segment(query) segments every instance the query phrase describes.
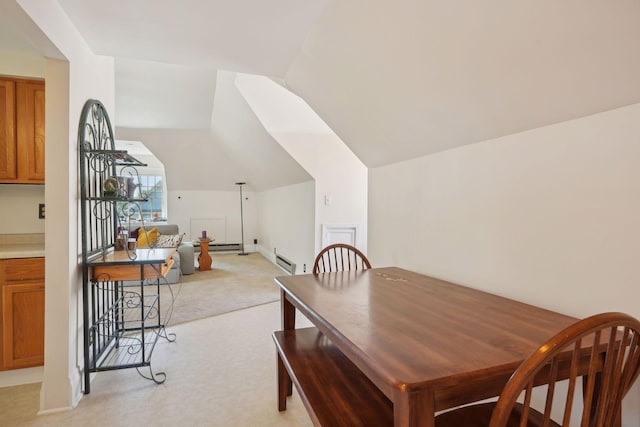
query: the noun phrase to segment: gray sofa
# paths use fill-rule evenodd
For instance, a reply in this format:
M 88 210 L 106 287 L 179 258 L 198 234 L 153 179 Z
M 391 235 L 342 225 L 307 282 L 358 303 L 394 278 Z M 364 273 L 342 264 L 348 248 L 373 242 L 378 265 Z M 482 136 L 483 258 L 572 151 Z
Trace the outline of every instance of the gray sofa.
M 181 274 L 186 275 L 192 274 L 195 272 L 194 249 L 193 243 L 189 241 L 182 241 L 177 250 L 176 254 L 173 256 L 174 260 L 174 265 L 166 277 L 166 281 L 169 283 L 177 283 Z M 177 224 L 156 224 L 150 223 L 145 225 L 145 230 L 157 228 L 159 235 L 170 235 L 179 234 L 179 228 Z

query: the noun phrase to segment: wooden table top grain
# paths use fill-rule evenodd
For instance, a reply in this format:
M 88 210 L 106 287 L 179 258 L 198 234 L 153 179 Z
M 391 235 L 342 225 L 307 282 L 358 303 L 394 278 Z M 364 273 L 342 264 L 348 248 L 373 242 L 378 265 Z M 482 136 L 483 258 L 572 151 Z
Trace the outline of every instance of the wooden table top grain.
M 306 315 L 394 404 L 398 411 L 416 411 L 412 402 L 398 402 L 411 394 L 427 400 L 428 412 L 437 411 L 499 394 L 505 382 L 522 361 L 542 343 L 577 319 L 538 307 L 402 269 L 393 267 L 364 270 L 277 277 L 276 282 L 283 291 L 283 329 L 294 328 L 295 307 Z M 395 425 L 431 425 L 432 422 L 406 423 L 398 418 Z

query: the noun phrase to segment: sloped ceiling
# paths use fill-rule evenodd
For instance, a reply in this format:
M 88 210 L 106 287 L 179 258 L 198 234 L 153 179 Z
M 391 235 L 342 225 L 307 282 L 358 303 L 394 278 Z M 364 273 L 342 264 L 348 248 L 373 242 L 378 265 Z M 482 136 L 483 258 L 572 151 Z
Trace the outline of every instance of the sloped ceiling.
M 328 1 L 300 2 L 296 0 L 254 1 L 190 0 L 179 2 L 149 0 L 100 2 L 91 0 L 58 0 L 95 53 L 116 57 L 116 137 L 121 138 L 140 139 L 164 161 L 167 172 L 169 189 L 235 190 L 234 181 L 248 181 L 248 188 L 258 191 L 301 182 L 312 179 L 265 130 L 234 87 L 232 75 L 240 71 L 272 76 L 283 76 L 301 47 L 309 27 L 319 16 Z M 222 86 L 217 85 L 216 80 L 224 81 Z
M 262 74 L 282 82 L 307 102 L 367 166 L 374 167 L 640 102 L 640 3 L 636 0 L 608 2 L 597 0 L 542 0 L 525 2 L 460 0 L 453 2 L 429 0 L 320 0 L 308 1 L 290 0 L 258 1 L 188 0 L 181 2 L 149 0 L 126 1 L 58 0 L 95 53 L 117 57 L 116 126 L 201 130 L 207 124 L 207 113 L 222 109 L 213 78 L 218 70 Z M 225 151 L 240 140 L 240 130 L 252 120 L 250 111 L 242 108 L 214 125 L 217 141 Z M 280 182 L 296 175 L 295 171 L 274 180 Z M 241 163 L 247 160 L 230 152 L 229 157 Z M 246 163 L 246 170 L 255 170 L 254 165 Z M 170 111 L 156 111 L 160 104 Z
M 305 99 L 369 167 L 387 164 L 640 102 L 640 2 L 632 0 L 609 2 L 592 0 L 482 1 L 369 0 L 332 2 L 310 31 L 302 50 L 286 74 L 287 86 Z
M 162 128 L 118 127 L 115 131 L 117 138 L 143 142 L 165 166 L 168 190 L 202 190 L 237 191 L 236 181 L 247 182 L 250 190 L 259 191 L 308 181 L 313 178 L 274 140 L 260 123 L 240 93 L 235 83 L 235 73 L 221 71 L 217 74 L 215 104 L 214 108 L 208 109 L 207 123 L 211 123 L 211 128 L 203 130 L 170 129 Z M 197 111 L 197 115 L 202 115 L 202 111 Z
M 265 129 L 241 94 L 236 84 L 236 73 L 219 71 L 216 96 L 212 121 L 212 133 L 228 157 L 245 169 L 246 181 L 254 188 L 261 190 L 299 183 L 313 179 L 310 175 L 281 147 Z
M 116 113 L 115 122 L 118 126 L 131 128 L 193 130 L 209 130 L 215 93 L 216 71 L 197 67 L 118 58 L 115 60 L 116 88 Z
M 38 57 L 46 56 L 52 58 L 64 60 L 64 55 L 51 42 L 41 30 L 15 1 L 9 0 L 0 1 L 0 50 L 14 54 Z
M 237 190 L 235 182 L 246 179 L 246 170 L 239 164 L 229 158 L 212 137 L 209 131 L 154 129 L 142 129 L 118 128 L 115 133 L 118 139 L 142 141 L 164 165 L 167 178 L 167 190 L 172 191 L 208 191 L 212 190 L 223 191 L 230 191 Z
M 301 1 L 297 0 L 272 0 L 268 1 L 252 0 L 135 0 L 58 0 L 94 52 L 101 55 L 193 66 L 210 69 L 221 69 L 282 77 L 299 51 L 309 27 L 326 5 L 328 0 Z

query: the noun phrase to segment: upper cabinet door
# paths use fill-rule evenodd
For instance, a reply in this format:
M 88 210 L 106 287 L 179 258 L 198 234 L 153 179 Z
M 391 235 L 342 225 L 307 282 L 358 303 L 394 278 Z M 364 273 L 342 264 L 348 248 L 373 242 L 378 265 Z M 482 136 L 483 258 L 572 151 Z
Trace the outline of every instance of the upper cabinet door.
M 0 182 L 7 180 L 15 180 L 17 177 L 17 161 L 16 138 L 16 123 L 15 100 L 15 81 L 0 79 Z
M 18 169 L 19 180 L 26 183 L 44 183 L 45 177 L 45 86 L 43 82 L 19 81 L 16 88 L 17 123 Z

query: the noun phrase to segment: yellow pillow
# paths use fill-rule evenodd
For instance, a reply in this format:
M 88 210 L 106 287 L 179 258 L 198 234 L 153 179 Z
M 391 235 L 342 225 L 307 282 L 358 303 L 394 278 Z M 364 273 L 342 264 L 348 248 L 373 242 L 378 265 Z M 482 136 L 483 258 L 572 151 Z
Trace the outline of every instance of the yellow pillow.
M 150 230 L 146 231 L 142 226 L 139 230 L 137 241 L 137 248 L 146 248 L 150 247 L 155 246 L 158 238 L 158 231 L 155 227 Z

